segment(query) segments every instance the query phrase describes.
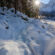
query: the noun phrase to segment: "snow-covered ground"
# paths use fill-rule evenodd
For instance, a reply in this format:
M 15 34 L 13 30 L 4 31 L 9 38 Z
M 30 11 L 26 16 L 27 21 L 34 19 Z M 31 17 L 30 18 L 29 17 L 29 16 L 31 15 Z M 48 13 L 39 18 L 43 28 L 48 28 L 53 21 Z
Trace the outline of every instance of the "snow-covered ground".
M 47 4 L 42 4 L 44 5 L 40 7 L 40 13 L 41 15 L 50 16 L 54 16 L 55 18 L 55 0 L 49 0 L 49 3 Z M 46 0 L 46 1 L 47 1 L 48 0 Z
M 40 19 L 29 18 L 29 17 L 25 15 L 20 12 L 17 12 L 17 14 L 14 14 L 13 9 L 14 8 L 7 10 L 7 9 L 6 7 L 4 11 L 2 11 L 2 8 L 0 8 L 0 55 L 55 55 L 55 21 L 54 21 L 43 19 L 40 20 Z

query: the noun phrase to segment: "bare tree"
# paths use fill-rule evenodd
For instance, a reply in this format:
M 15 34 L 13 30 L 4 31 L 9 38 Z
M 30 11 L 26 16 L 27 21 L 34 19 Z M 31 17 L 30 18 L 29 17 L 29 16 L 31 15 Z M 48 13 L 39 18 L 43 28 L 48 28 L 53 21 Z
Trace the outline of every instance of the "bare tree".
M 18 8 L 18 0 L 15 0 L 14 3 L 15 13 L 15 15 L 17 11 L 16 11 Z

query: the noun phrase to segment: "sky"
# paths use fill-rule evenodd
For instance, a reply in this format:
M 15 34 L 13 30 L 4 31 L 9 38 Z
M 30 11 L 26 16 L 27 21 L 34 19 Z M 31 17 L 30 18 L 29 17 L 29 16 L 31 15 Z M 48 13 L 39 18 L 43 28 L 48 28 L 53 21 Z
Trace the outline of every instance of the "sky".
M 39 0 L 45 4 L 48 4 L 50 0 Z

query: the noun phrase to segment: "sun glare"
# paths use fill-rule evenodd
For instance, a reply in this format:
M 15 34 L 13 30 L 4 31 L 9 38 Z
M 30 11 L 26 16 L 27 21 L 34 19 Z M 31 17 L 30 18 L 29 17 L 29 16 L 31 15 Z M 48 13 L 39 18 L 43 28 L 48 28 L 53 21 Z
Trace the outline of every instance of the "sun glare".
M 39 0 L 35 0 L 34 4 L 37 6 L 39 6 L 40 2 Z

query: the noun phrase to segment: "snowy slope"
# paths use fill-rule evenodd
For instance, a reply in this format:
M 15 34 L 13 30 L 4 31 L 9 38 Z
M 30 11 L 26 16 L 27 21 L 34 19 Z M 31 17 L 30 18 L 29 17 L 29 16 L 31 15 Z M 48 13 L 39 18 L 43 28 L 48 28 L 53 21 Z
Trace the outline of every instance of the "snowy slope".
M 40 13 L 44 13 L 43 14 L 45 13 L 45 16 L 47 12 L 47 15 L 54 15 L 55 17 L 55 0 L 49 0 L 51 1 L 47 4 L 44 4 L 40 9 Z
M 53 37 L 55 41 L 55 38 L 55 21 L 47 20 L 42 19 L 44 20 L 42 20 L 31 18 L 29 18 L 29 17 L 25 15 L 20 12 L 17 12 L 16 16 L 13 11 L 12 13 L 11 10 L 15 10 L 13 8 L 8 10 L 7 9 L 6 7 L 3 13 L 2 8 L 0 8 L 0 55 L 50 55 L 51 53 L 50 54 L 51 50 L 55 50 L 55 47 L 53 47 L 55 42 L 54 40 L 53 42 L 53 39 Z M 51 45 L 52 44 L 52 46 L 49 47 L 49 45 Z M 55 54 L 54 52 L 51 54 Z M 52 40 L 52 43 L 49 43 L 51 42 Z

